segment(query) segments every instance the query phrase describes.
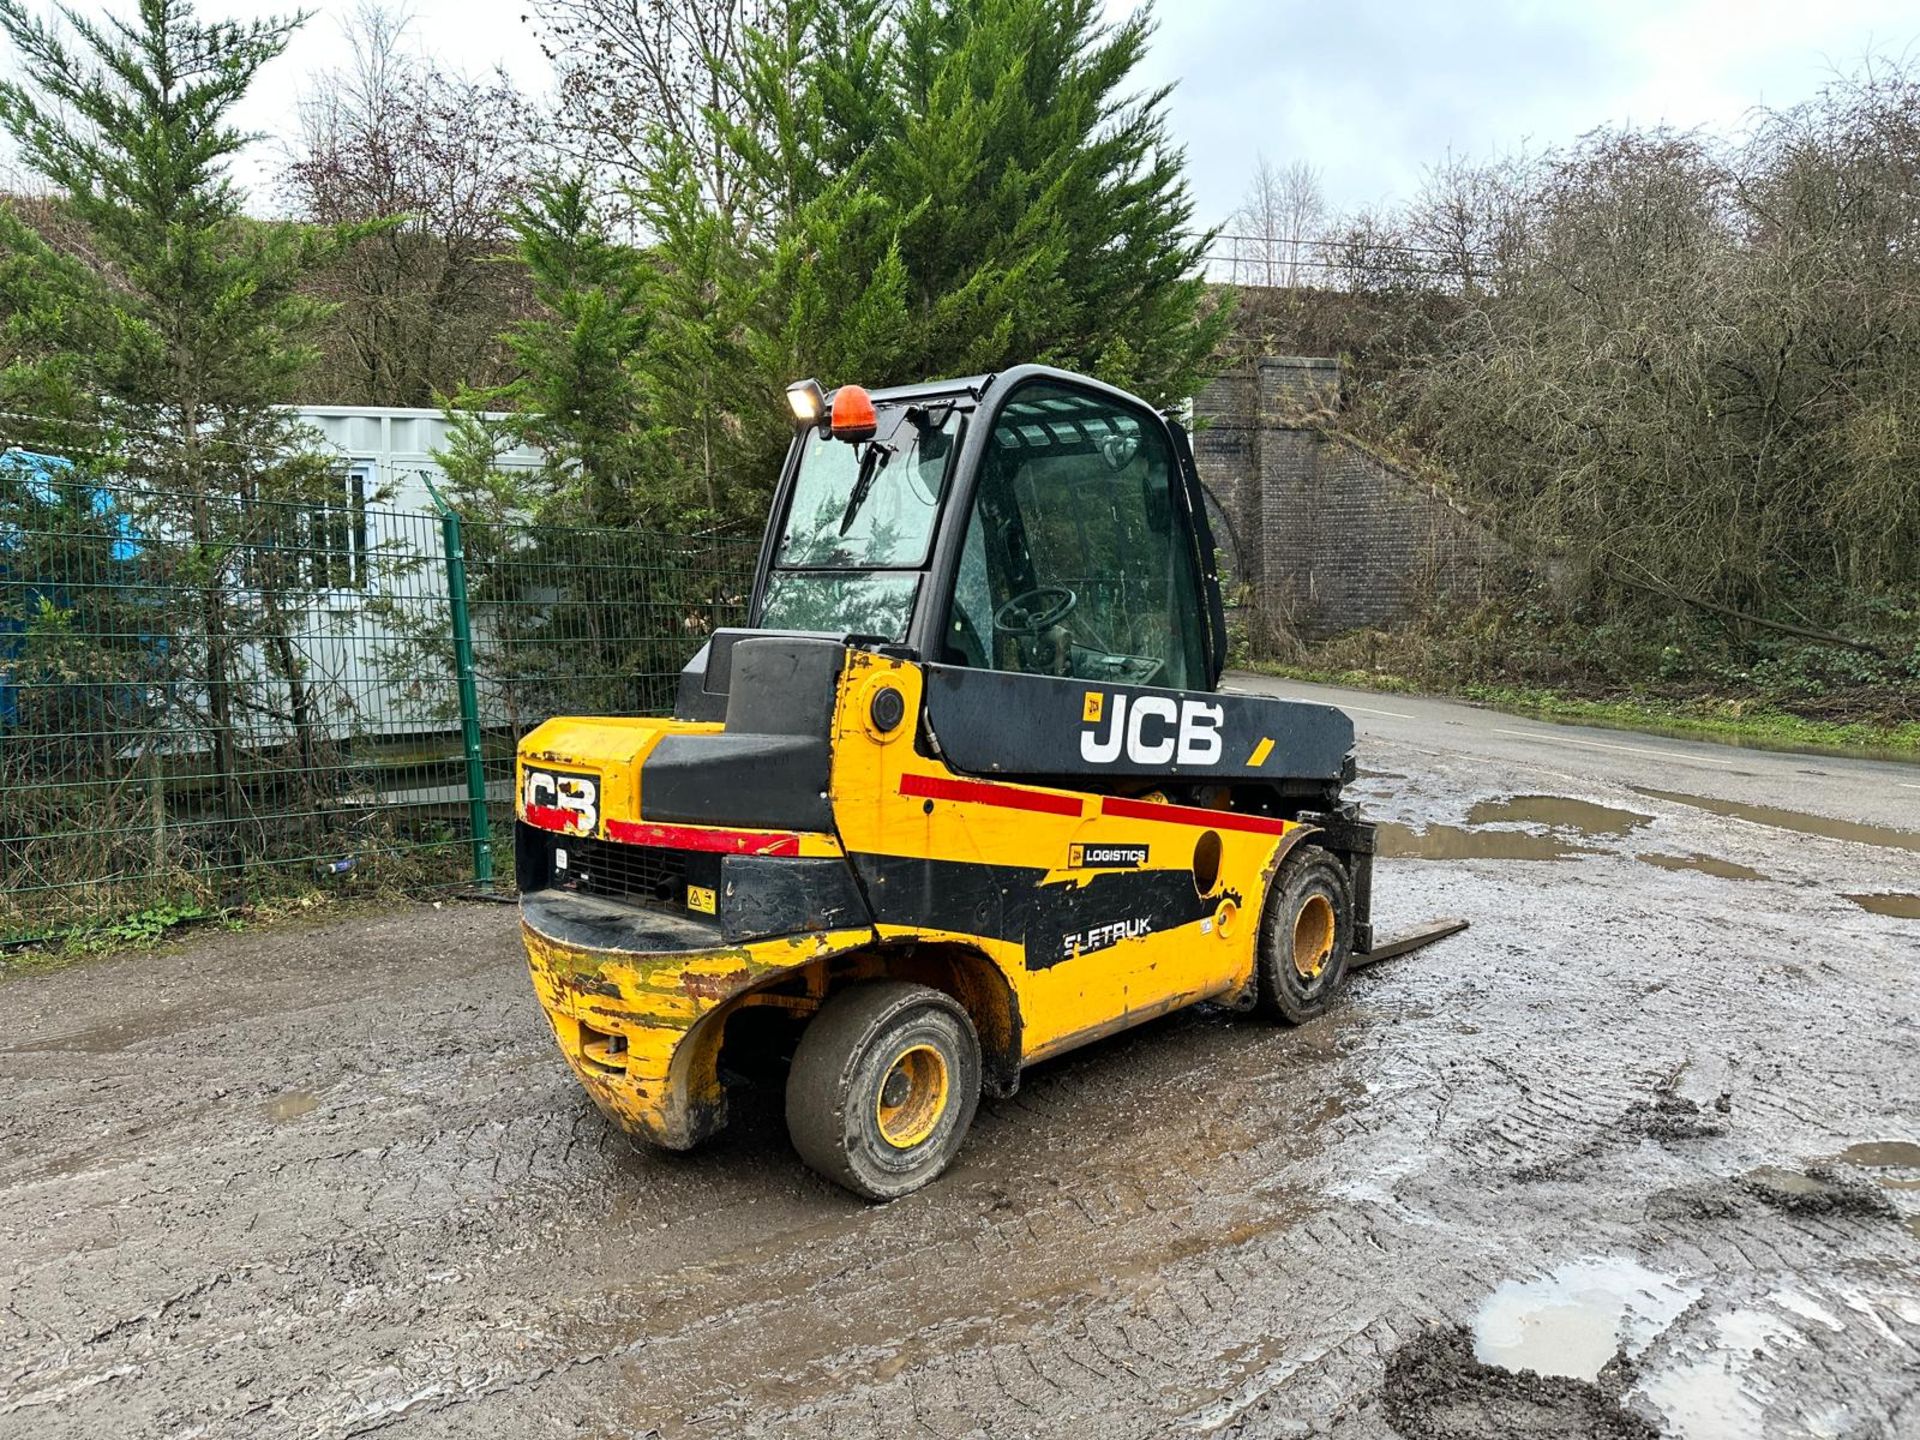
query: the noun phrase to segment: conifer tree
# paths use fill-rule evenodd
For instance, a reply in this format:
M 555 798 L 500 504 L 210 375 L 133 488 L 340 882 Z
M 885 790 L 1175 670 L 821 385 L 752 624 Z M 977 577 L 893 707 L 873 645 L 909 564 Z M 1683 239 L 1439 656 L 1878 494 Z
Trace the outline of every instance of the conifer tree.
M 882 385 L 1049 361 L 1130 386 L 1154 403 L 1172 404 L 1195 389 L 1228 321 L 1200 275 L 1208 236 L 1195 233 L 1180 152 L 1167 135 L 1164 89 L 1137 91 L 1136 73 L 1153 28 L 1145 13 L 1108 27 L 1099 0 L 787 0 L 759 8 L 759 23 L 701 62 L 727 69 L 709 88 L 737 99 L 680 135 L 663 125 L 651 131 L 624 200 L 640 229 L 628 261 L 653 277 L 647 333 L 630 335 L 619 391 L 633 427 L 658 437 L 631 489 L 647 497 L 647 523 L 757 521 L 788 434 L 780 389 L 799 376 Z M 528 369 L 527 397 L 548 391 L 563 372 L 542 321 L 522 328 L 515 348 Z M 722 209 L 709 195 L 713 146 L 725 149 L 728 202 Z M 564 298 L 567 282 L 542 288 L 556 318 L 586 295 Z M 523 227 L 522 257 L 540 271 Z
M 601 525 L 633 524 L 649 518 L 642 486 L 652 431 L 635 358 L 649 347 L 654 282 L 631 248 L 608 237 L 582 177 L 575 175 L 542 185 L 514 217 L 517 254 L 528 270 L 535 298 L 547 312 L 518 326 L 507 339 L 522 376 L 505 389 L 462 400 L 471 408 L 510 408 L 516 413 L 515 439 L 543 449 L 550 494 L 568 504 L 576 521 Z
M 93 423 L 66 447 L 85 450 L 131 487 L 119 500 L 135 508 L 150 553 L 165 549 L 170 581 L 198 597 L 194 615 L 166 617 L 181 628 L 166 652 L 193 683 L 171 689 L 192 715 L 168 719 L 204 733 L 217 796 L 230 820 L 242 814 L 240 744 L 248 724 L 295 736 L 309 770 L 320 717 L 286 620 L 302 576 L 257 549 L 251 573 L 241 576 L 241 557 L 290 513 L 275 502 L 320 498 L 332 477 L 279 405 L 314 354 L 309 338 L 325 307 L 299 293 L 301 281 L 369 226 L 322 228 L 248 218 L 229 163 L 251 138 L 230 117 L 266 63 L 280 54 L 304 16 L 237 22 L 200 20 L 189 0 L 140 0 L 133 16 L 97 19 L 63 6 L 56 21 L 33 16 L 20 0 L 0 0 L 0 26 L 16 51 L 14 78 L 0 80 L 0 124 L 15 140 L 24 166 L 51 186 L 51 204 L 82 258 L 57 259 L 14 206 L 0 212 L 0 299 L 12 330 L 34 342 L 16 351 L 14 392 L 64 396 Z M 272 677 L 249 674 L 257 653 Z
M 786 355 L 791 369 L 880 384 L 1048 361 L 1129 385 L 1157 403 L 1172 404 L 1195 388 L 1229 318 L 1209 297 L 1200 267 L 1209 236 L 1194 233 L 1181 154 L 1166 132 L 1166 90 L 1129 90 L 1153 29 L 1144 11 L 1108 28 L 1097 0 L 865 0 L 851 5 L 800 0 L 786 11 L 784 32 L 749 47 L 744 92 L 756 98 L 756 123 L 729 129 L 768 225 L 745 243 L 763 257 L 765 355 Z

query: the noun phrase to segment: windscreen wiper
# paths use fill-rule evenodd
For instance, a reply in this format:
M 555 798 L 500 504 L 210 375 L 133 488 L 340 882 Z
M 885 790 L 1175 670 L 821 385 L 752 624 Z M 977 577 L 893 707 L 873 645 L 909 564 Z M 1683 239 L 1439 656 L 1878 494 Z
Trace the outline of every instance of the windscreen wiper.
M 889 462 L 893 453 L 892 447 L 876 440 L 868 441 L 857 477 L 841 519 L 838 534 L 844 538 L 869 495 L 876 478 Z

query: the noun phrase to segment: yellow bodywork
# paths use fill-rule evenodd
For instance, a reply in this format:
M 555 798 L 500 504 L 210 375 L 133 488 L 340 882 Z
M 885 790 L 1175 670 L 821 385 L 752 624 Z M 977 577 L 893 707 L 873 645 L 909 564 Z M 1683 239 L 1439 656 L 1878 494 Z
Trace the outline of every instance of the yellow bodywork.
M 801 1009 L 825 993 L 830 961 L 871 974 L 888 974 L 888 957 L 928 949 L 982 959 L 1004 984 L 1005 1016 L 976 1016 L 984 1041 L 998 1028 L 1017 1067 L 1199 1000 L 1250 995 L 1262 902 L 1279 860 L 1306 829 L 1296 824 L 1158 803 L 1155 795 L 1125 798 L 958 775 L 915 747 L 923 674 L 912 662 L 852 650 L 840 679 L 833 722 L 830 800 L 836 834 L 765 831 L 766 842 L 799 857 L 882 856 L 1046 869 L 1045 885 L 1085 886 L 1097 871 L 1076 863 L 1092 846 L 1148 846 L 1154 868 L 1190 872 L 1197 891 L 1194 921 L 1142 934 L 1092 934 L 1098 955 L 1028 956 L 1022 943 L 968 930 L 882 920 L 872 927 L 817 931 L 721 949 L 651 954 L 584 948 L 524 926 L 535 989 L 570 1065 L 599 1106 L 617 1123 L 660 1144 L 682 1148 L 709 1132 L 724 1116 L 724 1098 L 713 1068 L 726 1011 L 759 998 Z M 575 834 L 613 840 L 647 832 L 641 809 L 646 757 L 664 735 L 718 733 L 719 725 L 675 721 L 558 718 L 534 730 L 521 745 L 516 804 L 527 819 L 529 766 L 592 776 L 599 782 L 589 826 L 585 808 L 570 812 Z M 908 721 L 881 733 L 871 720 L 873 691 L 884 684 L 902 691 Z M 766 988 L 798 977 L 808 984 L 771 997 Z M 691 909 L 704 911 L 712 897 L 692 895 Z
M 1245 990 L 1253 980 L 1257 920 L 1271 869 L 1304 827 L 1275 822 L 1271 833 L 1195 824 L 1187 807 L 1143 805 L 1089 793 L 1020 784 L 1005 788 L 1070 804 L 1074 813 L 1055 814 L 995 805 L 904 796 L 912 778 L 967 783 L 937 761 L 916 752 L 911 724 L 882 739 L 866 723 L 871 689 L 884 682 L 904 690 L 908 715 L 920 713 L 922 673 L 910 662 L 854 651 L 843 679 L 834 737 L 833 808 L 841 842 L 848 851 L 950 858 L 1010 865 L 1049 867 L 1045 883 L 1087 884 L 1094 872 L 1070 867 L 1074 846 L 1143 842 L 1178 864 L 1155 867 L 1190 869 L 1201 835 L 1216 834 L 1220 849 L 1213 913 L 1192 925 L 1122 940 L 1101 952 L 1101 963 L 1030 966 L 1023 945 L 966 932 L 879 924 L 882 941 L 935 940 L 976 948 L 995 964 L 1012 989 L 1021 1020 L 1020 1063 L 1025 1064 L 1187 1004 Z M 1140 815 L 1158 808 L 1171 818 L 1161 821 Z
M 652 955 L 591 949 L 562 942 L 522 924 L 535 990 L 569 1065 L 596 1104 L 621 1127 L 669 1148 L 687 1148 L 724 1120 L 724 1097 L 714 1068 L 721 1034 L 713 1020 L 722 1005 L 766 980 L 872 942 L 868 929 L 822 932 L 718 950 Z

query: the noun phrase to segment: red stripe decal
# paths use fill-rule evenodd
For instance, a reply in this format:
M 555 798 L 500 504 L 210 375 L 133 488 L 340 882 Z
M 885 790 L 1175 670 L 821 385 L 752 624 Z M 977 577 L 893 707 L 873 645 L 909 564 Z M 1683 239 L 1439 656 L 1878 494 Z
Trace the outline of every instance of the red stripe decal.
M 1279 835 L 1288 827 L 1284 821 L 1236 812 L 1195 807 L 1153 803 L 1110 797 L 1102 801 L 1101 814 L 1106 817 L 1150 820 L 1261 834 Z
M 731 854 L 792 856 L 799 854 L 799 835 L 791 833 L 774 833 L 648 823 L 609 819 L 607 826 L 609 838 L 622 843 Z
M 1080 800 L 1075 797 L 1041 793 L 1015 786 L 986 782 L 926 776 L 910 773 L 902 776 L 899 789 L 902 796 L 984 804 L 1038 813 L 1079 818 L 1084 811 Z
M 528 804 L 523 811 L 526 822 L 536 827 L 564 834 L 576 835 L 584 833 L 574 824 L 579 817 L 571 811 L 555 807 Z

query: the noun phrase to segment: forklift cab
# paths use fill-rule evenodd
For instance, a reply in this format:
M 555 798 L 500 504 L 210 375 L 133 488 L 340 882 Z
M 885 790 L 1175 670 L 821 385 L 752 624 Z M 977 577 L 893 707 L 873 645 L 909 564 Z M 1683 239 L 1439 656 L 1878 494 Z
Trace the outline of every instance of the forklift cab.
M 846 385 L 827 398 L 812 381 L 791 388 L 797 434 L 782 472 L 751 601 L 751 629 L 837 634 L 907 648 L 918 658 L 947 666 L 1192 691 L 1215 689 L 1225 657 L 1224 620 L 1202 494 L 1184 430 L 1118 389 L 1043 366 L 1022 366 L 1000 375 L 868 393 Z

